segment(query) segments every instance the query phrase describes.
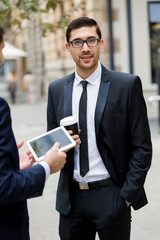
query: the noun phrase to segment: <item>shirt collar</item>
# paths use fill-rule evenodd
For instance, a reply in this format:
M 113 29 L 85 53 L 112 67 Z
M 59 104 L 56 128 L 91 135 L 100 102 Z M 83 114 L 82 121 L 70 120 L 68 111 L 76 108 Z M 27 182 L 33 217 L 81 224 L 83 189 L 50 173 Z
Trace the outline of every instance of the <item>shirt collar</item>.
M 100 81 L 101 77 L 101 73 L 102 69 L 100 62 L 98 62 L 98 66 L 96 70 L 87 78 L 85 80 L 87 81 L 92 85 L 96 85 L 97 82 Z M 83 80 L 85 79 L 83 79 L 81 78 L 76 71 L 76 68 L 75 70 L 75 78 L 74 85 L 76 86 Z

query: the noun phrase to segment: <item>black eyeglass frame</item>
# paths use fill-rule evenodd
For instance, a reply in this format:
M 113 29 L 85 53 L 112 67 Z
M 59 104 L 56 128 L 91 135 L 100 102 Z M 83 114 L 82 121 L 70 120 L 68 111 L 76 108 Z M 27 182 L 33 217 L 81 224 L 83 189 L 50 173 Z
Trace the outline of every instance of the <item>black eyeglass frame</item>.
M 97 46 L 101 39 L 94 38 L 90 38 L 86 40 L 78 39 L 76 39 L 68 42 L 70 45 L 71 43 L 74 48 L 81 48 L 84 44 L 85 43 L 88 45 L 86 46 L 92 47 L 93 47 Z M 77 40 L 82 41 L 82 45 L 78 47 L 76 47 L 72 44 L 76 41 L 77 41 Z M 89 45 L 88 42 L 90 40 L 92 40 L 93 39 L 97 41 L 96 45 L 92 46 Z

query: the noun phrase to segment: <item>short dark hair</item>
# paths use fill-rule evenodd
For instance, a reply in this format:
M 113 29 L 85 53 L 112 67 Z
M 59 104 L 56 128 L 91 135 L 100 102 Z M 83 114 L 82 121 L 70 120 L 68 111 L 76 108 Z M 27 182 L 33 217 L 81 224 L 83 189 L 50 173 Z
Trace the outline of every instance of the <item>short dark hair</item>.
M 4 28 L 0 25 L 0 43 L 2 43 L 3 39 L 4 32 Z
M 96 27 L 96 31 L 100 39 L 102 38 L 102 36 L 100 28 L 95 20 L 88 17 L 81 17 L 74 19 L 68 26 L 66 33 L 66 38 L 67 42 L 69 42 L 71 34 L 71 31 L 82 27 L 90 27 L 94 26 Z

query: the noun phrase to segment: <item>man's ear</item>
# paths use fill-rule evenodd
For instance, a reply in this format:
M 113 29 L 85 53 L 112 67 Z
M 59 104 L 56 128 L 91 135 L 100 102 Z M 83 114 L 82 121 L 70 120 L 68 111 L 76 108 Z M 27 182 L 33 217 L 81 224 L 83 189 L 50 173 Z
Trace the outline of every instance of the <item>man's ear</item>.
M 65 47 L 68 52 L 70 53 L 70 48 L 68 43 L 65 43 Z
M 100 41 L 100 51 L 102 51 L 104 44 L 104 40 L 102 38 Z

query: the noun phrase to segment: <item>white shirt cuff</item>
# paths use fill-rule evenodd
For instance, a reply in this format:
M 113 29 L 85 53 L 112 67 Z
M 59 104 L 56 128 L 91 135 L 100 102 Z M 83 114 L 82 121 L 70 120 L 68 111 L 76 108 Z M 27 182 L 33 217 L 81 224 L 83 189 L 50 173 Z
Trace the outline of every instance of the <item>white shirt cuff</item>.
M 45 180 L 46 182 L 50 174 L 50 168 L 47 162 L 43 161 L 42 161 L 38 164 L 42 165 L 43 169 L 44 167 L 46 177 Z

